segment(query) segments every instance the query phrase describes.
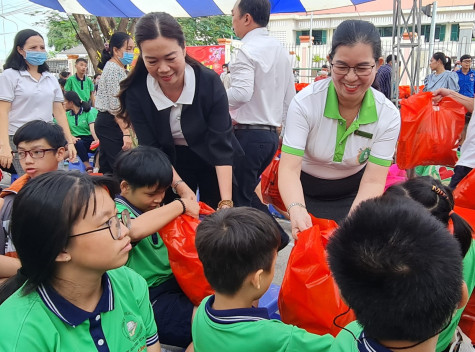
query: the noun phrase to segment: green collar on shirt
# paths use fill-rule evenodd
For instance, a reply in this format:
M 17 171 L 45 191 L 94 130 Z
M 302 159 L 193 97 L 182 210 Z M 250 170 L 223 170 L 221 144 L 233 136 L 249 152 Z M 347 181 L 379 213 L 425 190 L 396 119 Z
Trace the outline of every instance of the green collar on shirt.
M 346 144 L 347 138 L 349 135 L 358 130 L 360 125 L 375 123 L 378 119 L 373 92 L 369 89 L 368 89 L 363 99 L 358 116 L 347 129 L 346 126 L 346 120 L 340 115 L 338 105 L 338 97 L 333 82 L 331 81 L 328 87 L 324 113 L 325 117 L 338 120 L 336 141 L 333 162 L 342 162 Z M 363 136 L 360 138 L 369 138 Z

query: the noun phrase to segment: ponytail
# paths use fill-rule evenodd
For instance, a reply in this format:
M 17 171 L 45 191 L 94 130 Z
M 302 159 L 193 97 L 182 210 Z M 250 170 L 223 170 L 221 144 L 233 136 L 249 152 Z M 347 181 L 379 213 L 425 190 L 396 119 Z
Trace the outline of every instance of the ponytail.
M 472 244 L 472 234 L 473 230 L 466 220 L 465 220 L 459 215 L 452 211 L 449 215 L 453 223 L 454 230 L 453 233 L 454 237 L 458 240 L 462 251 L 462 255 L 464 258 L 469 249 Z
M 451 58 L 447 56 L 446 58 L 446 62 L 444 66 L 445 70 L 450 71 L 451 71 L 452 67 L 451 60 Z
M 105 66 L 105 65 L 112 57 L 109 51 L 105 49 L 104 48 L 101 54 L 101 60 L 99 64 L 97 65 L 99 69 L 103 70 Z
M 76 107 L 82 108 L 84 112 L 88 112 L 91 110 L 91 106 L 88 102 L 84 101 L 82 101 L 77 93 L 73 91 L 65 91 L 64 96 L 65 100 L 72 102 Z

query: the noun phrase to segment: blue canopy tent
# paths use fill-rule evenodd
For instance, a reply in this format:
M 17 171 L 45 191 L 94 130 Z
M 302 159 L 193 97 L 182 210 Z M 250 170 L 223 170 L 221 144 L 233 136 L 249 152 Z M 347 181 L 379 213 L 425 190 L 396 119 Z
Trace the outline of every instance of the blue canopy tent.
M 163 11 L 168 13 L 175 17 L 194 17 L 220 15 L 230 15 L 236 0 L 29 0 L 32 2 L 61 12 L 81 14 L 89 14 L 98 16 L 117 17 L 140 17 L 147 13 L 155 11 Z M 307 12 L 362 4 L 374 0 L 270 0 L 272 6 L 271 13 L 284 13 Z

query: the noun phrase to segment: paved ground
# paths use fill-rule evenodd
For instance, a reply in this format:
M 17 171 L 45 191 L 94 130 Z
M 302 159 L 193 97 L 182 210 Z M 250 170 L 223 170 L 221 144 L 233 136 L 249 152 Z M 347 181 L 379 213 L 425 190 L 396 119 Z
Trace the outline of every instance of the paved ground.
M 277 219 L 277 220 L 287 233 L 291 239 L 290 243 L 282 250 L 278 254 L 274 279 L 273 282 L 275 284 L 281 285 L 282 281 L 285 271 L 290 252 L 294 245 L 294 242 L 291 236 L 290 225 L 290 221 L 286 220 Z

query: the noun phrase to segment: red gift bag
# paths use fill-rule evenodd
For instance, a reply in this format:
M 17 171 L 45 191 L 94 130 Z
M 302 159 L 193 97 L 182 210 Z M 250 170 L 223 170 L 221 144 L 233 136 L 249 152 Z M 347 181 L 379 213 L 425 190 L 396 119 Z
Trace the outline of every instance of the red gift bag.
M 169 260 L 172 271 L 178 283 L 183 291 L 196 307 L 201 303 L 202 299 L 214 292 L 205 277 L 202 264 L 198 257 L 195 242 L 196 229 L 200 222 L 199 220 L 187 215 L 181 215 L 161 229 L 160 234 L 165 246 L 167 247 Z M 212 214 L 215 210 L 204 203 L 200 202 L 200 215 L 207 215 Z
M 475 169 L 474 169 L 459 182 L 453 193 L 456 205 L 462 207 L 471 209 L 475 209 Z
M 466 110 L 462 105 L 447 97 L 443 98 L 437 106 L 432 106 L 432 92 L 426 92 L 413 95 L 406 99 L 401 101 L 401 127 L 396 156 L 397 164 L 400 169 L 409 169 L 421 165 L 437 165 L 454 166 L 457 160 L 456 148 L 458 147 L 458 142 L 465 123 L 465 116 Z
M 281 211 L 285 212 L 286 208 L 283 202 L 279 192 L 278 185 L 278 170 L 280 161 L 281 149 L 279 148 L 276 152 L 272 161 L 264 171 L 261 176 L 261 186 L 262 198 L 265 204 L 272 204 L 276 208 L 277 208 Z
M 334 317 L 345 312 L 349 309 L 342 300 L 339 294 L 339 290 L 331 274 L 326 258 L 326 246 L 330 237 L 338 225 L 332 220 L 311 218 L 314 226 L 300 233 L 295 245 L 291 252 L 282 284 L 278 301 L 280 314 L 283 322 L 289 324 L 293 324 L 310 332 L 321 335 L 329 333 L 335 336 L 339 333 L 340 329 L 333 324 Z M 337 319 L 338 325 L 345 326 L 355 319 L 354 313 L 351 311 Z

